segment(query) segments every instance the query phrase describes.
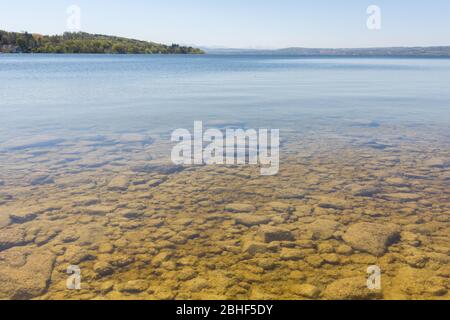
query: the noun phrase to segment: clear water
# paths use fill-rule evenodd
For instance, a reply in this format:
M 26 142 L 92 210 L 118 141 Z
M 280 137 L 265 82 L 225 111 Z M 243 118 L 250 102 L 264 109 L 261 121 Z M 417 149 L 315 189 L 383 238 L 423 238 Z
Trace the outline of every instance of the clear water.
M 31 131 L 53 131 L 57 129 L 73 132 L 84 130 L 123 132 L 156 129 L 171 131 L 181 126 L 191 125 L 194 120 L 215 120 L 251 122 L 253 126 L 290 127 L 300 128 L 319 123 L 332 126 L 339 125 L 339 121 L 356 121 L 409 124 L 413 123 L 446 125 L 450 124 L 450 59 L 372 59 L 350 58 L 305 58 L 274 56 L 150 56 L 46 55 L 1 55 L 0 60 L 0 127 L 2 140 Z
M 312 298 L 297 285 L 308 284 L 315 298 L 340 299 L 449 299 L 450 159 L 450 59 L 310 59 L 276 56 L 172 56 L 0 55 L 0 299 L 297 299 Z M 174 170 L 169 158 L 171 145 L 168 134 L 178 128 L 192 129 L 194 120 L 202 120 L 207 126 L 281 129 L 280 173 L 275 176 L 261 177 L 257 166 L 196 166 Z M 368 265 L 379 265 L 383 273 L 383 291 L 374 293 L 365 289 Z M 82 271 L 82 291 L 66 290 L 67 266 L 78 265 Z M 269 225 L 293 236 L 287 241 L 261 240 Z M 389 244 L 383 234 L 399 240 Z

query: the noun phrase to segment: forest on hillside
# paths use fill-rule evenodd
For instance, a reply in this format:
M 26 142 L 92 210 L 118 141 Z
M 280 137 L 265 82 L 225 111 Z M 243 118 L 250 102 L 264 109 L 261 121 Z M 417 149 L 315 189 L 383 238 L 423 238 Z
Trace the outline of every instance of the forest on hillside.
M 26 32 L 22 33 L 0 31 L 0 53 L 58 53 L 62 54 L 66 53 L 75 54 L 79 53 L 102 54 L 203 54 L 202 50 L 196 48 L 177 45 L 178 44 L 167 45 L 113 36 L 90 34 L 82 32 L 72 33 L 67 32 L 62 35 L 46 35 L 34 34 Z

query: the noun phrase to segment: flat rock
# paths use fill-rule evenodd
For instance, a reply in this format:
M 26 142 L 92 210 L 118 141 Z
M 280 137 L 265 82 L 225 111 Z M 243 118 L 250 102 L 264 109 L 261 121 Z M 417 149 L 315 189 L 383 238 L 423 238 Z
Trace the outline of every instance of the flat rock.
M 127 209 L 120 212 L 120 214 L 124 217 L 128 219 L 135 219 L 140 217 L 143 216 L 144 213 L 140 211 L 131 209 Z
M 112 274 L 114 271 L 114 270 L 110 264 L 107 262 L 102 261 L 95 263 L 93 268 L 94 272 L 98 274 L 100 276 L 104 276 Z
M 250 227 L 258 225 L 268 224 L 271 220 L 271 219 L 266 217 L 253 215 L 251 214 L 239 214 L 234 217 L 234 218 L 237 224 L 241 224 L 245 226 Z
M 404 202 L 413 202 L 422 199 L 422 197 L 423 196 L 412 193 L 389 193 L 391 194 L 386 194 L 382 197 L 386 199 L 386 200 Z
M 236 213 L 248 213 L 253 212 L 257 209 L 252 205 L 251 204 L 239 203 L 231 203 L 233 204 L 228 204 L 225 208 L 226 211 Z
M 343 237 L 344 241 L 354 249 L 370 253 L 375 256 L 381 256 L 385 254 L 389 246 L 396 242 L 399 238 L 400 233 L 398 228 L 396 226 L 362 222 L 353 225 L 348 228 Z
M 261 238 L 264 243 L 270 243 L 276 241 L 294 241 L 295 239 L 291 231 L 276 227 L 267 226 L 263 226 L 260 231 L 259 234 Z
M 122 284 L 118 285 L 118 289 L 120 292 L 133 293 L 139 293 L 147 290 L 149 286 L 149 284 L 144 280 L 132 280 Z
M 16 246 L 20 246 L 24 245 L 28 242 L 25 238 L 25 232 L 23 229 L 11 228 L 5 228 L 7 229 L 2 229 L 0 233 L 0 251 L 2 251 Z
M 100 203 L 100 199 L 98 197 L 92 196 L 85 196 L 83 197 L 76 198 L 73 200 L 73 204 L 76 206 L 86 206 L 95 205 Z
M 126 191 L 128 188 L 130 181 L 130 179 L 126 176 L 118 176 L 114 178 L 113 178 L 108 185 L 108 190 L 113 191 Z
M 90 215 L 99 215 L 101 216 L 110 213 L 115 210 L 115 208 L 110 206 L 102 205 L 94 205 L 92 206 L 84 207 L 82 211 L 84 213 Z
M 281 199 L 301 199 L 305 198 L 306 195 L 304 191 L 292 188 L 288 189 L 281 190 L 278 194 L 277 197 Z
M 345 200 L 337 198 L 331 197 L 320 197 L 319 200 L 318 206 L 325 209 L 331 209 L 342 210 L 346 208 L 347 207 L 347 203 Z
M 292 294 L 296 295 L 310 299 L 315 299 L 319 298 L 321 292 L 316 286 L 308 284 L 295 284 L 289 288 L 289 290 Z
M 426 167 L 435 168 L 443 168 L 447 167 L 449 163 L 444 159 L 440 158 L 432 158 L 425 161 L 424 164 Z
M 381 189 L 376 187 L 364 186 L 353 185 L 348 188 L 353 196 L 358 197 L 371 197 L 381 192 Z
M 339 223 L 333 220 L 322 219 L 318 219 L 305 227 L 307 231 L 311 232 L 312 236 L 313 239 L 320 240 L 327 240 L 333 237 L 334 234 L 338 229 L 340 225 Z
M 19 209 L 9 214 L 9 215 L 11 222 L 15 223 L 19 223 L 19 224 L 27 222 L 34 220 L 37 216 L 36 212 L 34 210 L 30 209 Z
M 33 186 L 39 185 L 52 184 L 54 183 L 54 180 L 50 175 L 46 174 L 33 174 L 35 175 L 31 175 L 29 179 L 29 183 Z
M 286 203 L 280 202 L 271 202 L 266 204 L 266 207 L 270 210 L 274 211 L 278 213 L 289 213 L 293 211 L 293 207 Z
M 258 253 L 266 253 L 268 249 L 268 245 L 265 243 L 260 242 L 256 241 L 248 240 L 243 243 L 243 247 L 242 248 L 243 252 L 248 253 L 252 255 L 254 255 Z
M 168 175 L 180 172 L 184 170 L 185 169 L 184 167 L 180 165 L 176 165 L 169 163 L 152 163 L 148 164 L 144 164 L 132 166 L 131 170 L 135 172 L 146 173 L 157 173 L 161 174 Z
M 11 266 L 1 266 L 2 272 L 0 272 L 0 299 L 12 299 L 16 300 L 31 299 L 39 296 L 46 292 L 49 283 L 55 260 L 55 256 L 51 253 L 47 251 L 38 251 L 34 250 L 27 253 L 24 263 L 20 263 L 20 266 L 12 264 Z
M 352 278 L 346 278 L 337 280 L 330 284 L 324 291 L 324 298 L 331 300 L 369 300 L 382 298 L 382 292 L 375 290 L 369 290 L 367 286 L 367 279 L 364 277 L 354 277 Z
M 144 145 L 153 143 L 153 139 L 150 137 L 146 135 L 134 133 L 131 133 L 127 134 L 122 134 L 118 140 L 120 143 L 129 144 L 144 144 Z
M 38 136 L 23 138 L 19 138 L 7 141 L 7 142 L 0 145 L 0 149 L 13 150 L 20 150 L 33 148 L 46 147 L 51 147 L 63 142 L 64 142 L 64 139 L 57 137 L 47 136 L 41 135 L 43 136 Z
M 299 249 L 287 248 L 282 248 L 280 255 L 281 260 L 288 260 L 286 261 L 293 260 L 300 260 L 304 258 L 304 254 Z

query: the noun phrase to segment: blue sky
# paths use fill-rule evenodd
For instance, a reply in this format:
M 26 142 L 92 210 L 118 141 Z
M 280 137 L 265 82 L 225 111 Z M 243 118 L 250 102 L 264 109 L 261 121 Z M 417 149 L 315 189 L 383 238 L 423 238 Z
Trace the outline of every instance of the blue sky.
M 165 43 L 175 43 L 208 46 L 216 46 L 250 48 L 274 48 L 294 46 L 311 47 L 354 47 L 434 45 L 450 45 L 450 1 L 446 0 L 299 0 L 38 0 L 0 0 L 0 29 L 12 31 L 25 31 L 49 34 L 66 32 L 67 6 L 74 4 L 81 8 L 81 27 L 82 31 L 123 36 Z M 367 15 L 366 10 L 369 5 L 377 5 L 381 8 L 382 28 L 378 31 L 368 30 L 366 26 Z

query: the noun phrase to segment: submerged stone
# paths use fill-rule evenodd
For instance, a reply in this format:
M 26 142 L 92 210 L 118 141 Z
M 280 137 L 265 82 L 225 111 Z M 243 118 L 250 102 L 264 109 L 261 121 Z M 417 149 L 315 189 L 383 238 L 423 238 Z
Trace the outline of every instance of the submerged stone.
M 362 222 L 350 226 L 343 237 L 344 241 L 349 244 L 352 248 L 369 253 L 376 256 L 381 256 L 385 254 L 387 250 L 387 248 L 398 240 L 400 235 L 399 230 L 396 226 Z

